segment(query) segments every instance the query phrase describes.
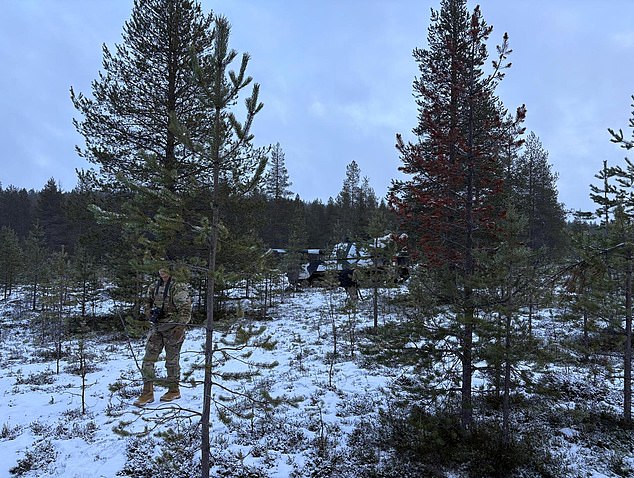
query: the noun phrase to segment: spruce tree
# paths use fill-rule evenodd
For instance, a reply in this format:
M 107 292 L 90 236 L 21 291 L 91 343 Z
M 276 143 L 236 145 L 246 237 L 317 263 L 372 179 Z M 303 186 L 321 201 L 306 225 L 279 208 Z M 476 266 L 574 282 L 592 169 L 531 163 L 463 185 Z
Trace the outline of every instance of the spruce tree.
M 377 207 L 376 195 L 370 185 L 367 177 L 361 178 L 361 170 L 357 162 L 353 160 L 346 167 L 346 173 L 341 190 L 336 199 L 336 205 L 338 208 L 338 230 L 333 239 L 337 242 L 349 240 L 354 240 L 363 237 L 367 231 L 370 212 Z
M 526 230 L 523 234 L 526 244 L 533 250 L 543 248 L 551 257 L 561 250 L 564 244 L 565 212 L 562 205 L 558 200 L 558 194 L 556 185 L 557 177 L 548 161 L 548 153 L 535 133 L 531 132 L 527 138 L 522 152 L 513 165 L 511 184 L 514 206 L 520 214 L 527 218 Z
M 36 222 L 24 243 L 24 278 L 27 284 L 31 289 L 30 298 L 31 296 L 31 310 L 35 311 L 39 294 L 39 288 L 44 277 L 43 268 L 47 255 L 44 236 L 44 232 L 38 223 Z
M 22 251 L 18 237 L 14 230 L 7 226 L 0 227 L 0 283 L 3 287 L 3 296 L 5 301 L 10 296 L 17 281 L 22 268 Z
M 269 246 L 277 248 L 284 247 L 288 244 L 290 225 L 292 220 L 293 208 L 291 197 L 293 193 L 289 189 L 292 184 L 285 163 L 285 155 L 279 143 L 272 147 L 266 173 L 263 178 L 263 192 L 267 201 L 265 207 L 266 211 L 262 221 L 262 238 Z
M 511 198 L 511 205 L 524 224 L 523 230 L 519 231 L 521 243 L 527 245 L 532 255 L 531 267 L 524 271 L 530 281 L 526 286 L 531 291 L 528 297 L 528 334 L 532 334 L 533 318 L 538 307 L 539 292 L 541 287 L 540 278 L 553 275 L 547 271 L 552 267 L 552 262 L 562 255 L 566 238 L 564 234 L 565 220 L 565 212 L 562 204 L 558 202 L 558 194 L 556 184 L 557 177 L 548 161 L 548 154 L 537 136 L 532 131 L 528 136 L 521 152 L 512 159 L 507 187 Z
M 267 195 L 278 203 L 281 199 L 287 199 L 293 194 L 289 189 L 292 184 L 285 163 L 285 155 L 279 142 L 271 149 L 271 156 L 268 165 L 268 170 L 264 178 L 264 188 Z
M 486 45 L 492 31 L 483 18 L 478 6 L 471 14 L 467 11 L 466 0 L 442 0 L 440 10 L 432 12 L 427 49 L 414 49 L 414 56 L 421 74 L 414 82 L 414 93 L 418 110 L 418 123 L 413 131 L 417 138 L 415 143 L 407 143 L 398 134 L 397 146 L 404 164 L 399 169 L 412 179 L 394 182 L 390 194 L 390 200 L 411 238 L 418 258 L 435 273 L 441 286 L 436 293 L 450 301 L 451 319 L 445 331 L 449 335 L 456 337 L 461 370 L 459 377 L 461 395 L 460 418 L 463 429 L 469 431 L 473 421 L 472 386 L 474 355 L 474 338 L 478 316 L 478 298 L 475 291 L 486 259 L 485 251 L 494 249 L 500 240 L 498 222 L 504 213 L 503 154 L 517 139 L 515 135 L 524 116 L 524 109 L 519 107 L 516 116 L 511 122 L 494 92 L 502 78 L 510 50 L 505 35 L 492 71 L 488 75 L 483 68 L 489 57 Z
M 62 247 L 68 247 L 71 240 L 68 234 L 68 222 L 66 217 L 65 202 L 63 194 L 56 181 L 51 177 L 37 196 L 37 202 L 35 208 L 35 218 L 43 229 L 48 249 L 58 250 Z

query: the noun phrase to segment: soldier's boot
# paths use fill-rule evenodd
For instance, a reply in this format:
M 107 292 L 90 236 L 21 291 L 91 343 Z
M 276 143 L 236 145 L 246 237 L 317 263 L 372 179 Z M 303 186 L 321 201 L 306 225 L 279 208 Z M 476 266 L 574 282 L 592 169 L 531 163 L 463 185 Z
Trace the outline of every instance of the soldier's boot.
M 152 403 L 154 400 L 153 386 L 153 382 L 144 382 L 143 389 L 141 394 L 133 404 L 138 407 L 142 407 L 149 403 Z
M 168 390 L 165 394 L 160 397 L 160 401 L 163 402 L 169 402 L 178 399 L 182 398 L 181 397 L 178 384 L 174 385 L 170 384 Z

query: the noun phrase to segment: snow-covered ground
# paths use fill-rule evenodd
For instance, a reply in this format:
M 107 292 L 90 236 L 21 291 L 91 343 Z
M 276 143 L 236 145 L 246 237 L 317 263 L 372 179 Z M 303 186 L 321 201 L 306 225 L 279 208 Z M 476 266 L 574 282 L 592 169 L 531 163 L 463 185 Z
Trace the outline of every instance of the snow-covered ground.
M 211 476 L 280 478 L 328 475 L 316 469 L 329 461 L 316 458 L 321 455 L 333 455 L 345 449 L 351 436 L 359 433 L 358 423 L 372 419 L 387 400 L 386 387 L 405 370 L 376 364 L 369 365 L 361 352 L 362 330 L 371 326 L 371 300 L 361 301 L 356 312 L 346 308 L 344 290 L 314 289 L 287 295 L 268 311 L 269 320 L 250 320 L 248 308 L 244 318 L 219 322 L 215 339 L 220 346 L 217 385 L 213 387 L 216 402 L 212 410 L 212 454 L 216 468 Z M 131 405 L 140 390 L 140 375 L 136 363 L 142 358 L 144 341 L 141 337 L 129 343 L 123 333 L 92 334 L 85 339 L 89 372 L 84 383 L 86 412 L 82 413 L 82 381 L 77 372 L 78 340 L 64 343 L 65 354 L 57 374 L 52 344 L 42 346 L 33 323 L 35 316 L 19 308 L 19 296 L 0 304 L 0 478 L 13 476 L 78 478 L 83 477 L 154 476 L 149 468 L 150 459 L 159 460 L 171 431 L 182 434 L 180 440 L 173 440 L 171 458 L 180 472 L 164 476 L 199 476 L 196 470 L 187 471 L 188 459 L 199 457 L 197 427 L 202 401 L 201 370 L 204 329 L 198 325 L 189 329 L 180 362 L 184 378 L 192 370 L 191 381 L 181 388 L 182 399 L 169 405 L 157 401 L 164 389 L 157 387 L 155 403 L 141 410 Z M 553 453 L 565 460 L 571 477 L 609 478 L 627 475 L 634 467 L 634 450 L 612 450 L 608 435 L 597 435 L 596 441 L 583 436 L 589 424 L 574 422 L 578 403 L 561 401 L 562 425 L 552 430 Z M 564 369 L 553 373 L 577 393 L 581 390 L 612 409 L 619 409 L 619 382 L 606 384 L 599 373 L 594 384 L 587 381 L 587 370 Z M 269 338 L 262 347 L 234 347 L 238 326 L 262 332 L 249 343 Z M 382 290 L 381 323 L 400 319 L 385 299 L 398 294 L 398 290 Z M 539 330 L 552 331 L 562 326 L 547 315 Z M 157 363 L 157 373 L 164 376 L 164 363 Z M 135 438 L 135 433 L 148 432 L 145 438 Z M 557 329 L 557 337 L 568 332 Z
M 306 292 L 288 295 L 270 311 L 271 320 L 251 321 L 247 318 L 239 321 L 244 327 L 265 328 L 260 337 L 270 336 L 269 346 L 227 351 L 232 357 L 217 368 L 221 384 L 241 394 L 258 398 L 264 389 L 277 403 L 269 407 L 259 407 L 218 387 L 213 389 L 219 404 L 212 411 L 212 446 L 227 449 L 246 465 L 265 469 L 270 477 L 289 477 L 293 470 L 305 467 L 306 452 L 321 439 L 342 445 L 358 419 L 375 411 L 394 370 L 376 368 L 369 370 L 360 366 L 356 333 L 371 321 L 360 313 L 345 313 L 345 292 L 313 289 Z M 56 360 L 42 353 L 45 347 L 36 345 L 29 312 L 18 318 L 10 305 L 6 303 L 2 311 L 0 361 L 0 478 L 11 476 L 10 469 L 23 471 L 23 476 L 78 477 L 115 477 L 125 466 L 127 445 L 134 438 L 112 431 L 123 422 L 124 433 L 135 433 L 156 426 L 152 433 L 200 422 L 196 413 L 202 409 L 202 386 L 185 385 L 181 390 L 182 398 L 172 404 L 159 403 L 158 398 L 164 389 L 158 387 L 153 404 L 142 410 L 130 405 L 140 390 L 139 373 L 136 364 L 142 358 L 144 339 L 134 340 L 131 345 L 118 334 L 88 338 L 84 346 L 90 353 L 85 388 L 86 412 L 82 415 L 81 378 L 76 372 L 77 341 L 65 342 L 60 374 L 56 373 Z M 182 375 L 194 367 L 193 379 L 200 381 L 203 373 L 195 364 L 201 364 L 205 330 L 194 326 L 188 333 L 181 358 Z M 266 426 L 287 427 L 282 432 L 291 442 L 276 449 L 288 449 L 286 453 L 266 448 Z M 236 326 L 220 322 L 216 339 L 232 342 Z M 165 374 L 163 361 L 156 366 L 159 376 Z M 241 410 L 243 419 L 232 415 L 228 409 Z M 253 376 L 237 375 L 255 371 Z M 337 337 L 333 341 L 333 322 Z

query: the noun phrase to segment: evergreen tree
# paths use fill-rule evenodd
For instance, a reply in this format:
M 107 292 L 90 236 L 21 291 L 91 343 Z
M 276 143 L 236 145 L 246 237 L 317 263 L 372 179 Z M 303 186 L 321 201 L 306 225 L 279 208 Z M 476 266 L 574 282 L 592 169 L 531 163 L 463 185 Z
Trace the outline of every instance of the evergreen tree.
M 375 209 L 370 218 L 367 231 L 370 239 L 367 245 L 367 249 L 371 258 L 372 264 L 369 270 L 364 270 L 359 276 L 361 280 L 361 284 L 365 283 L 369 285 L 372 290 L 373 320 L 373 327 L 378 329 L 378 307 L 379 287 L 396 282 L 396 275 L 392 265 L 392 258 L 395 253 L 395 245 L 391 238 L 385 241 L 385 237 L 389 232 L 387 211 L 380 209 Z
M 348 240 L 352 240 L 363 237 L 367 231 L 370 212 L 377 207 L 376 195 L 370 185 L 367 176 L 361 180 L 361 170 L 357 163 L 353 160 L 346 167 L 346 174 L 341 190 L 336 199 L 336 205 L 338 208 L 338 218 L 337 233 L 334 237 L 335 241 L 340 242 Z
M 0 227 L 0 283 L 3 287 L 3 296 L 5 301 L 10 296 L 16 283 L 22 267 L 22 252 L 19 240 L 15 231 L 7 226 Z
M 343 207 L 348 209 L 352 209 L 358 205 L 361 196 L 360 189 L 360 181 L 361 173 L 360 168 L 354 159 L 346 167 L 346 173 L 342 188 L 337 198 L 337 203 Z
M 334 214 L 334 205 L 331 200 L 326 206 L 318 199 L 308 203 L 304 203 L 303 208 L 304 219 L 303 223 L 306 229 L 306 241 L 302 247 L 321 248 L 325 248 L 328 243 L 331 239 L 332 221 Z
M 548 162 L 548 154 L 535 134 L 530 133 L 520 154 L 511 158 L 510 170 L 507 180 L 507 186 L 511 199 L 511 205 L 518 216 L 522 218 L 523 230 L 519 231 L 521 243 L 526 245 L 530 249 L 532 257 L 531 266 L 523 272 L 531 279 L 526 285 L 532 292 L 528 297 L 528 334 L 532 334 L 533 317 L 538 307 L 538 302 L 541 278 L 549 275 L 548 270 L 553 259 L 560 257 L 564 247 L 566 238 L 564 233 L 565 221 L 565 211 L 557 199 L 556 174 L 552 172 L 551 166 Z
M 65 206 L 64 195 L 53 178 L 51 178 L 37 196 L 37 201 L 35 209 L 35 218 L 42 228 L 45 236 L 47 247 L 52 250 L 58 250 L 62 247 L 67 247 L 70 240 L 68 232 L 69 228 L 65 212 Z
M 266 197 L 263 197 L 265 203 L 263 209 L 256 212 L 262 214 L 259 220 L 261 227 L 259 235 L 267 246 L 275 248 L 283 248 L 288 246 L 291 225 L 297 206 L 295 200 L 289 199 L 285 199 L 273 200 Z
M 618 132 L 610 128 L 609 131 L 612 137 L 611 140 L 613 143 L 617 144 L 624 149 L 629 150 L 634 148 L 634 111 L 633 109 L 632 116 L 629 120 L 628 124 L 632 131 L 631 135 L 632 139 L 630 140 L 625 140 L 623 132 L 621 128 Z M 632 100 L 634 100 L 634 95 L 631 96 Z M 634 102 L 631 106 L 634 108 Z
M 59 251 L 53 252 L 47 262 L 47 274 L 43 297 L 43 311 L 41 315 L 44 344 L 53 345 L 56 359 L 56 374 L 60 373 L 61 360 L 63 356 L 63 344 L 68 338 L 68 321 L 73 303 L 72 291 L 73 287 L 70 271 L 70 264 L 67 251 L 62 247 Z
M 74 251 L 77 247 L 82 247 L 88 250 L 91 256 L 97 260 L 105 261 L 106 256 L 116 245 L 120 239 L 119 235 L 120 231 L 115 226 L 97 223 L 93 214 L 90 209 L 92 205 L 105 205 L 105 195 L 92 190 L 84 184 L 80 182 L 76 188 L 64 195 L 66 214 L 69 224 L 70 250 Z
M 83 157 L 99 167 L 98 175 L 93 173 L 87 175 L 97 184 L 118 189 L 126 185 L 120 180 L 124 176 L 149 187 L 163 187 L 175 192 L 187 186 L 187 179 L 198 167 L 194 153 L 183 146 L 169 126 L 171 117 L 176 116 L 179 122 L 187 128 L 192 138 L 200 138 L 206 130 L 205 114 L 200 99 L 200 89 L 191 79 L 191 54 L 195 55 L 202 61 L 211 47 L 211 15 L 205 16 L 196 0 L 135 0 L 131 18 L 124 24 L 122 44 L 117 44 L 114 53 L 104 44 L 103 51 L 103 73 L 92 84 L 92 98 L 71 91 L 71 100 L 83 119 L 74 121 L 75 126 L 85 139 L 85 148 L 78 150 Z M 159 174 L 153 160 L 160 164 Z
M 9 227 L 15 231 L 18 237 L 22 240 L 26 238 L 29 232 L 33 220 L 34 192 L 29 193 L 24 189 L 18 189 L 13 186 L 4 189 L 0 188 L 0 227 L 5 226 Z
M 96 298 L 99 293 L 101 277 L 99 275 L 99 269 L 93 256 L 84 247 L 80 246 L 75 249 L 73 256 L 70 259 L 70 265 L 73 282 L 78 285 L 77 298 L 81 312 L 81 319 L 83 324 L 85 324 L 90 304 L 94 304 Z
M 590 244 L 588 250 L 583 251 L 588 258 L 578 263 L 574 276 L 577 288 L 579 282 L 584 286 L 590 282 L 585 278 L 591 275 L 595 276 L 601 274 L 609 278 L 614 284 L 606 295 L 619 294 L 619 299 L 610 309 L 616 309 L 616 323 L 620 330 L 623 340 L 623 417 L 629 423 L 632 419 L 632 364 L 633 352 L 632 343 L 634 331 L 633 301 L 634 243 L 632 239 L 634 232 L 634 162 L 626 157 L 624 167 L 620 165 L 609 167 L 605 161 L 602 169 L 596 177 L 603 182 L 600 186 L 591 185 L 591 197 L 597 206 L 595 217 L 601 221 L 602 234 L 596 235 L 594 243 Z M 634 148 L 634 141 L 625 139 L 623 132 L 610 129 L 612 141 L 627 150 Z M 634 138 L 634 113 L 629 123 Z
M 264 187 L 266 194 L 277 202 L 283 199 L 287 199 L 293 194 L 289 188 L 292 184 L 285 164 L 285 155 L 281 147 L 279 142 L 272 148 L 270 160 L 268 163 L 268 171 L 264 178 Z
M 569 305 L 570 313 L 573 319 L 580 319 L 582 334 L 581 353 L 586 357 L 596 352 L 601 353 L 605 344 L 605 340 L 596 338 L 608 331 L 610 336 L 614 336 L 613 331 L 619 328 L 617 317 L 622 303 L 621 291 L 614 287 L 613 279 L 606 272 L 607 263 L 599 252 L 609 246 L 609 222 L 601 225 L 589 221 L 591 216 L 577 217 L 569 227 L 570 231 L 571 253 L 568 261 L 572 261 L 571 272 L 566 278 L 563 297 Z M 608 340 L 609 348 L 613 345 Z
M 37 305 L 37 301 L 39 293 L 39 287 L 44 277 L 43 270 L 47 256 L 46 246 L 44 236 L 44 232 L 38 223 L 35 223 L 28 237 L 24 243 L 24 278 L 31 290 L 31 309 L 35 312 Z
M 518 109 L 517 116 L 511 123 L 494 92 L 502 77 L 509 51 L 506 34 L 503 44 L 498 47 L 499 56 L 494 62 L 494 72 L 485 75 L 484 64 L 489 59 L 486 45 L 492 31 L 482 17 L 479 6 L 469 15 L 465 0 L 442 0 L 440 11 L 433 11 L 428 36 L 428 49 L 414 49 L 414 57 L 419 66 L 420 76 L 414 82 L 414 92 L 418 109 L 418 125 L 413 129 L 419 141 L 407 144 L 398 134 L 397 146 L 404 164 L 399 169 L 413 179 L 394 182 L 390 195 L 391 204 L 396 209 L 420 259 L 443 280 L 438 282 L 443 287 L 435 293 L 450 301 L 453 319 L 444 332 L 455 337 L 459 346 L 456 354 L 460 361 L 461 405 L 460 419 L 464 430 L 470 430 L 473 420 L 472 383 L 474 356 L 474 337 L 478 315 L 478 299 L 475 292 L 487 257 L 485 251 L 494 249 L 499 243 L 499 220 L 504 213 L 502 153 L 516 140 L 517 126 L 525 116 L 523 108 Z
M 360 191 L 360 196 L 362 207 L 368 210 L 371 210 L 377 208 L 379 203 L 376 194 L 374 190 L 369 183 L 369 179 L 366 175 L 361 182 Z
M 511 442 L 511 433 L 510 424 L 512 393 L 521 385 L 526 385 L 520 381 L 528 375 L 527 354 L 530 349 L 530 322 L 522 321 L 521 316 L 534 294 L 532 287 L 534 262 L 534 253 L 524 244 L 521 232 L 526 226 L 523 216 L 517 213 L 513 206 L 509 205 L 501 229 L 498 246 L 495 250 L 487 253 L 490 263 L 487 268 L 487 277 L 484 282 L 489 286 L 486 295 L 489 299 L 489 304 L 482 307 L 483 316 L 478 329 L 480 356 L 488 364 L 485 373 L 488 377 L 492 386 L 491 395 L 496 402 L 501 403 L 502 415 L 502 443 L 507 448 Z M 523 373 L 518 373 L 521 367 Z
M 279 143 L 272 147 L 270 158 L 268 162 L 267 171 L 263 178 L 263 189 L 266 196 L 269 200 L 267 205 L 267 220 L 264 221 L 262 238 L 269 246 L 278 248 L 287 246 L 289 235 L 289 226 L 292 219 L 293 209 L 292 201 L 290 198 L 293 194 L 289 188 L 291 184 L 288 172 L 285 165 L 285 155 Z
M 551 257 L 564 246 L 565 213 L 562 205 L 558 202 L 556 182 L 558 177 L 552 170 L 551 166 L 548 162 L 548 154 L 535 133 L 531 132 L 528 136 L 522 153 L 514 163 L 512 175 L 513 203 L 519 214 L 525 216 L 527 220 L 527 230 L 523 233 L 525 242 L 533 250 L 544 248 L 551 252 Z
M 195 77 L 203 92 L 202 100 L 209 115 L 209 133 L 200 142 L 190 135 L 186 125 L 181 124 L 176 116 L 172 116 L 172 126 L 179 136 L 200 158 L 200 173 L 195 178 L 193 186 L 210 192 L 210 206 L 211 216 L 200 216 L 198 229 L 202 232 L 207 242 L 208 251 L 207 264 L 207 309 L 204 368 L 205 372 L 203 392 L 202 431 L 202 477 L 208 477 L 210 468 L 210 422 L 213 355 L 214 349 L 213 337 L 214 325 L 214 293 L 218 276 L 217 267 L 218 246 L 223 223 L 222 197 L 237 196 L 248 193 L 257 187 L 266 165 L 265 153 L 252 147 L 253 137 L 250 130 L 254 119 L 263 106 L 259 101 L 259 84 L 254 83 L 250 96 L 245 99 L 246 118 L 241 124 L 231 110 L 242 93 L 252 82 L 252 78 L 245 75 L 250 57 L 247 53 L 243 54 L 238 72 L 229 70 L 238 53 L 229 48 L 230 24 L 225 17 L 216 17 L 214 23 L 212 52 L 208 62 L 194 62 Z
M 92 98 L 71 91 L 71 98 L 82 119 L 75 121 L 75 127 L 85 138 L 85 146 L 79 153 L 98 168 L 80 174 L 82 184 L 113 194 L 110 199 L 117 203 L 94 209 L 101 221 L 119 225 L 118 237 L 128 241 L 119 248 L 127 253 L 123 264 L 133 264 L 134 271 L 122 271 L 121 284 L 144 271 L 155 270 L 158 260 L 167 258 L 174 262 L 184 261 L 192 252 L 188 245 L 194 243 L 190 227 L 191 217 L 200 212 L 200 200 L 191 184 L 195 177 L 204 173 L 197 153 L 188 148 L 172 127 L 174 120 L 187 129 L 190 141 L 199 141 L 210 129 L 209 113 L 202 100 L 203 91 L 192 75 L 192 60 L 204 65 L 208 62 L 213 40 L 212 15 L 204 15 L 197 0 L 135 0 L 131 18 L 124 25 L 122 41 L 112 53 L 105 45 L 103 51 L 103 73 L 92 84 Z M 128 292 L 132 296 L 138 292 L 135 279 Z

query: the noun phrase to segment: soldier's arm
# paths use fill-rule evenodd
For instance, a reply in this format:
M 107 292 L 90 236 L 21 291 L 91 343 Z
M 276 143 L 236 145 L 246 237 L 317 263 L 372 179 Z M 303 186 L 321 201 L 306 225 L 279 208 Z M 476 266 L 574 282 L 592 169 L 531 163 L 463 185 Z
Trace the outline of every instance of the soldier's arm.
M 191 318 L 191 301 L 187 285 L 181 284 L 176 284 L 174 290 L 173 299 L 174 306 L 176 307 L 178 322 L 184 324 L 188 323 Z
M 150 313 L 153 306 L 154 296 L 155 284 L 150 284 L 147 289 L 145 296 L 145 309 L 144 311 L 147 318 L 149 319 Z

